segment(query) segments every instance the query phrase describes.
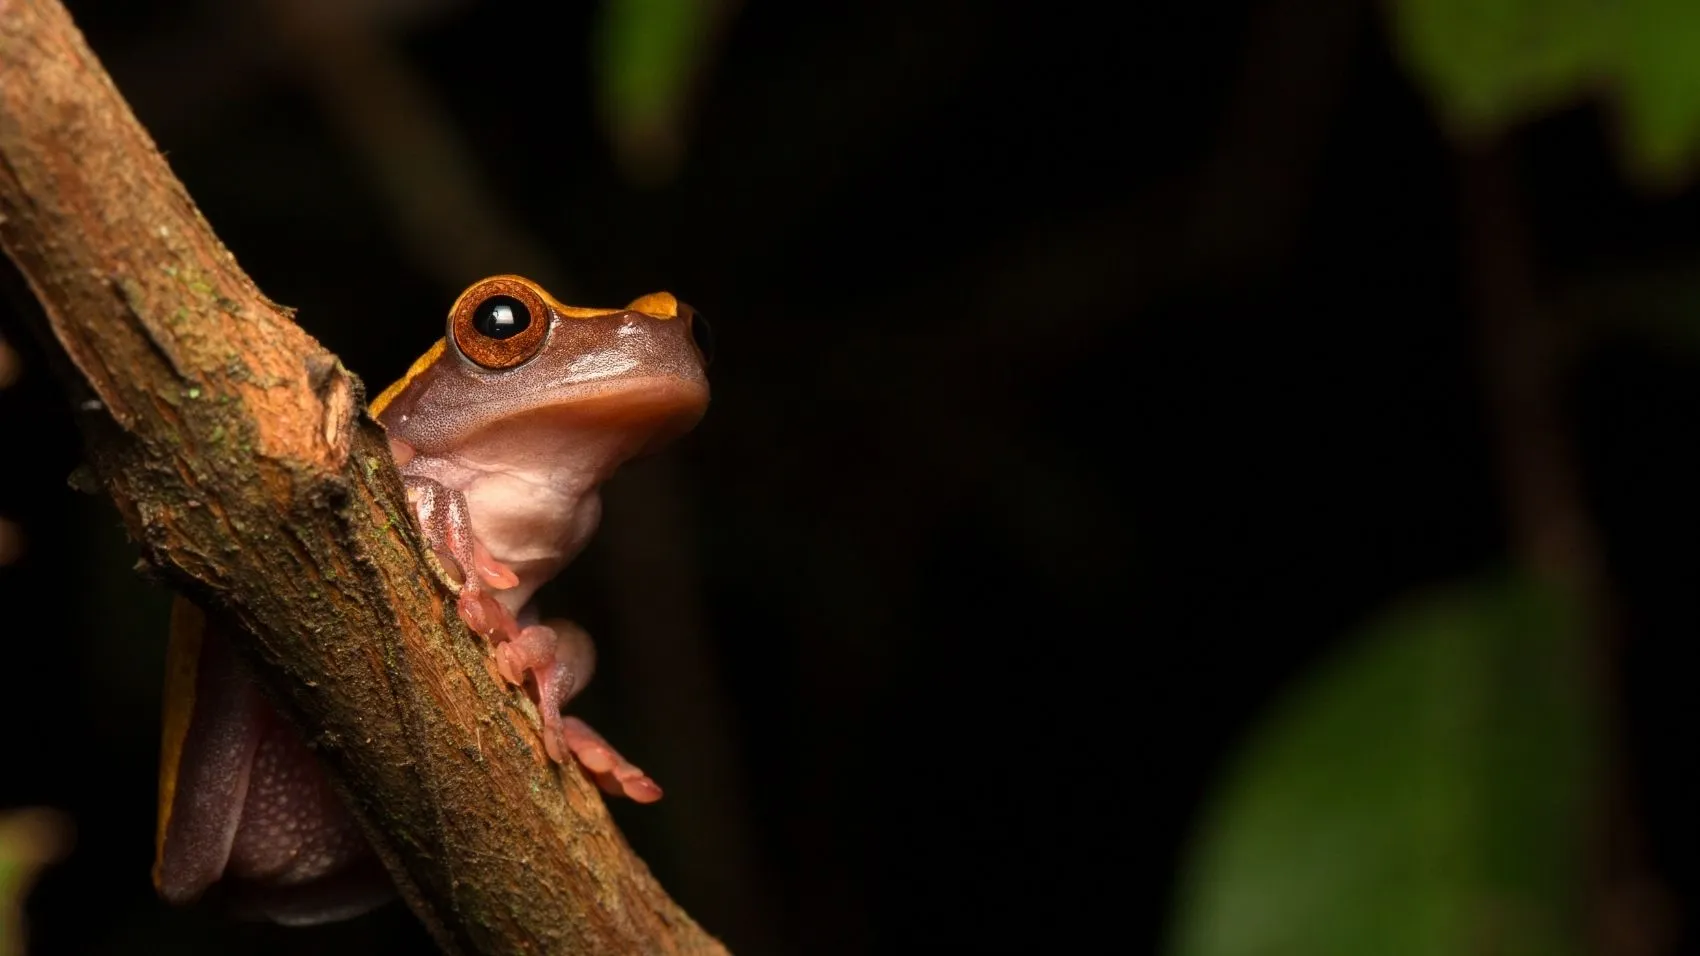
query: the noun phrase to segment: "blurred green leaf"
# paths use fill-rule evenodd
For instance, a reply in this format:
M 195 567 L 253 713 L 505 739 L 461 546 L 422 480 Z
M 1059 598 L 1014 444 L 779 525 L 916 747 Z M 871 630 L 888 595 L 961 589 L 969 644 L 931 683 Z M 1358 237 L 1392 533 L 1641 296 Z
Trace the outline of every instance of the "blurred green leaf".
M 1567 354 L 1575 358 L 1590 355 L 1605 342 L 1628 341 L 1693 360 L 1700 351 L 1700 262 L 1671 261 L 1613 265 L 1592 272 L 1575 272 L 1565 277 L 1552 298 L 1551 308 L 1564 324 Z
M 69 818 L 61 812 L 45 808 L 29 807 L 0 811 L 0 956 L 22 956 L 24 951 L 23 902 L 42 868 L 63 858 L 70 848 L 72 828 Z
M 1186 869 L 1170 949 L 1171 956 L 1455 956 L 1460 953 L 1557 956 L 1579 952 L 1582 838 L 1595 738 L 1584 678 L 1579 627 L 1567 605 L 1527 583 L 1500 581 L 1406 605 L 1390 614 L 1290 694 L 1252 737 L 1206 817 Z
M 726 5 L 718 0 L 605 0 L 595 42 L 596 82 L 604 120 L 626 170 L 643 181 L 669 178 L 676 167 L 683 138 L 681 127 L 691 88 L 709 54 L 718 13 Z
M 1686 0 L 1419 0 L 1394 0 L 1392 7 L 1396 41 L 1406 65 L 1428 89 L 1454 131 L 1467 138 L 1485 135 L 1543 112 L 1566 107 L 1592 93 L 1603 94 L 1613 102 L 1619 117 L 1624 151 L 1634 172 L 1652 181 L 1673 182 L 1691 173 L 1700 154 L 1700 57 L 1700 5 Z

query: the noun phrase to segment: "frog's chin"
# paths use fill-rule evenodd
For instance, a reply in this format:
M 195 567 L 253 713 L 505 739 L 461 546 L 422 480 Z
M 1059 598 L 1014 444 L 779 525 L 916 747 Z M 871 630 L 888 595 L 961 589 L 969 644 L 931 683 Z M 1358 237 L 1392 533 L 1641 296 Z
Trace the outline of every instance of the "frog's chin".
M 622 381 L 550 407 L 552 412 L 584 427 L 622 432 L 633 438 L 634 456 L 654 452 L 692 429 L 705 414 L 709 398 L 707 386 L 700 382 L 670 376 Z

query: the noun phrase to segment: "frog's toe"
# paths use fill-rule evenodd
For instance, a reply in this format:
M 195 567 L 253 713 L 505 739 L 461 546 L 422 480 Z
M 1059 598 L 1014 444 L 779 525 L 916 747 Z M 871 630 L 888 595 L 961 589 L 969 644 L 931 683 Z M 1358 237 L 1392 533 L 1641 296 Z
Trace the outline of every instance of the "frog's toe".
M 584 721 L 574 717 L 565 717 L 560 720 L 559 732 L 562 743 L 591 774 L 603 791 L 613 796 L 624 796 L 639 803 L 651 803 L 661 799 L 663 794 L 659 785 L 639 768 L 626 759 Z
M 457 603 L 457 609 L 462 619 L 471 630 L 497 644 L 517 637 L 520 632 L 517 622 L 512 614 L 485 589 L 474 583 L 469 582 L 461 587 Z
M 506 564 L 494 558 L 479 540 L 474 538 L 471 543 L 471 561 L 478 579 L 489 588 L 496 590 L 505 590 L 515 587 L 519 583 L 517 573 Z
M 512 684 L 524 684 L 528 675 L 535 675 L 540 692 L 545 689 L 545 677 L 557 666 L 556 633 L 548 626 L 532 625 L 519 631 L 514 638 L 497 646 L 495 651 L 499 670 L 505 679 Z

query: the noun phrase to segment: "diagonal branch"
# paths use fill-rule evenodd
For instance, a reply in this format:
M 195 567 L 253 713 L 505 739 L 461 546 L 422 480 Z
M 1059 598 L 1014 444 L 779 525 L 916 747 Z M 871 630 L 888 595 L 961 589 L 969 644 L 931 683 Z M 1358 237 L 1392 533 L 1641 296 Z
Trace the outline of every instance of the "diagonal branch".
M 56 0 L 0 0 L 0 243 L 41 305 L 38 332 L 63 362 L 93 471 L 151 564 L 199 603 L 241 624 L 241 648 L 278 704 L 304 729 L 409 903 L 448 952 L 725 953 L 661 889 L 615 829 L 592 785 L 544 758 L 532 705 L 500 680 L 479 641 L 458 621 L 451 597 L 428 567 L 380 428 L 364 414 L 360 382 L 255 287 L 207 225 Z

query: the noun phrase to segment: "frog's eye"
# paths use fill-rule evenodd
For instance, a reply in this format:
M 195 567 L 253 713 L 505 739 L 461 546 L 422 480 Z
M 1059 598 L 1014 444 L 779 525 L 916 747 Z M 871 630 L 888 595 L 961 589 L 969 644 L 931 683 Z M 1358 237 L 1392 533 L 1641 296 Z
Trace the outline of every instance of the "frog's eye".
M 481 281 L 463 292 L 451 311 L 449 322 L 451 338 L 459 351 L 476 364 L 492 370 L 512 369 L 533 357 L 541 348 L 547 331 L 550 313 L 539 290 L 532 283 L 517 276 L 500 276 Z
M 694 342 L 701 356 L 704 367 L 711 363 L 714 355 L 714 339 L 710 325 L 702 315 L 693 308 L 682 304 L 681 312 L 686 319 Z
M 479 304 L 474 311 L 473 326 L 483 336 L 498 340 L 510 338 L 525 331 L 530 325 L 532 318 L 530 311 L 524 303 L 510 296 L 492 295 Z

